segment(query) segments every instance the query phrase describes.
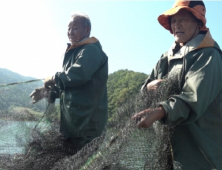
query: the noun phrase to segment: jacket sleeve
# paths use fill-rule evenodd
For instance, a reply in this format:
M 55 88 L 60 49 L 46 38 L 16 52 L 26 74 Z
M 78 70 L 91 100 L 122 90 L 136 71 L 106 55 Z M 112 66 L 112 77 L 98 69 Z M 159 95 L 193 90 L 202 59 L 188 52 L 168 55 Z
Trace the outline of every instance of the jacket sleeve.
M 143 85 L 142 84 L 141 91 L 146 91 L 146 87 L 148 83 L 149 83 L 155 79 L 155 75 L 154 77 L 156 70 L 156 66 L 152 71 L 150 75 L 148 77 Z
M 162 55 L 160 59 L 157 63 L 155 67 L 153 69 L 151 73 L 148 78 L 149 79 L 146 79 L 145 83 L 142 85 L 141 90 L 142 91 L 146 90 L 146 88 L 147 84 L 156 79 L 160 79 L 164 76 L 163 73 L 166 72 L 167 68 L 168 70 L 167 64 L 168 66 L 167 61 L 167 52 L 163 54 Z M 165 71 L 160 71 L 160 70 L 164 70 Z
M 88 45 L 80 51 L 78 56 L 79 56 L 74 64 L 66 71 L 61 72 L 57 72 L 55 76 L 55 80 L 57 85 L 63 88 L 80 86 L 84 84 L 91 79 L 92 75 L 106 62 L 107 58 L 108 57 L 104 57 L 104 56 L 101 49 L 95 45 L 91 44 L 89 45 Z
M 164 108 L 167 113 L 167 116 L 164 123 L 168 123 L 172 122 L 176 124 L 188 124 L 193 122 L 197 120 L 205 112 L 207 108 L 214 100 L 222 89 L 222 66 L 221 55 L 217 49 L 211 48 L 206 48 L 201 50 L 197 53 L 198 57 L 186 73 L 185 78 L 185 82 L 182 89 L 181 93 L 178 95 L 171 96 L 168 100 L 160 103 Z

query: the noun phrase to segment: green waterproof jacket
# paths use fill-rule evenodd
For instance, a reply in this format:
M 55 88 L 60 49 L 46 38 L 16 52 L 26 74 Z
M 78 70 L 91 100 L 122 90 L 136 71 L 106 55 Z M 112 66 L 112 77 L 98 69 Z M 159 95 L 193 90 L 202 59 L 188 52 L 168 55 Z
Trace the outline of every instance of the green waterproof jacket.
M 174 157 L 174 160 L 180 162 L 183 170 L 214 170 L 212 169 L 222 170 L 222 53 L 217 43 L 212 38 L 209 31 L 207 33 L 198 35 L 191 40 L 176 53 L 174 55 L 173 51 L 174 47 L 170 49 L 167 53 L 163 54 L 144 85 L 142 89 L 145 89 L 146 85 L 153 80 L 157 79 L 161 79 L 168 74 L 175 73 L 179 71 L 178 75 L 181 83 L 181 91 L 179 95 L 173 95 L 165 101 L 160 103 L 164 108 L 167 114 L 167 115 L 164 119 L 165 124 L 172 123 L 176 124 L 175 131 L 171 139 Z
M 64 135 L 65 137 L 72 138 L 86 138 L 92 139 L 101 135 L 105 128 L 107 121 L 108 114 L 107 89 L 106 85 L 108 77 L 108 58 L 106 54 L 102 51 L 102 48 L 99 42 L 96 38 L 92 37 L 84 40 L 71 46 L 69 45 L 67 49 L 64 57 L 63 66 L 63 71 L 55 73 L 55 77 L 56 85 L 60 91 L 60 95 L 61 123 L 60 130 Z

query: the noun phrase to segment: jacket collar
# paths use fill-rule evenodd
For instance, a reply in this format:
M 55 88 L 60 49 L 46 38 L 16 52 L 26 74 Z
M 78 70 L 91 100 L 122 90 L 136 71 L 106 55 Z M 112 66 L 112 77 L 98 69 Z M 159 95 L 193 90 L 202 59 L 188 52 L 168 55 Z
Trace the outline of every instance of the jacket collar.
M 88 44 L 99 42 L 97 41 L 99 40 L 94 37 L 89 37 L 91 38 L 86 38 L 79 42 L 77 42 L 71 45 L 72 44 L 68 44 L 67 50 L 65 51 L 69 51 L 70 50 L 78 47 L 81 46 Z
M 214 47 L 215 42 L 210 33 L 210 31 L 208 31 L 205 36 L 203 40 L 203 41 L 199 44 L 200 45 L 195 48 L 198 49 L 208 47 Z
M 206 34 L 200 34 L 195 37 L 188 42 L 182 47 L 174 54 L 174 52 L 173 52 L 178 46 L 175 42 L 169 50 L 168 53 L 168 58 L 181 58 L 187 54 L 188 53 L 194 50 L 203 48 L 208 47 L 214 47 L 215 42 L 212 37 L 209 30 L 208 32 L 207 30 Z

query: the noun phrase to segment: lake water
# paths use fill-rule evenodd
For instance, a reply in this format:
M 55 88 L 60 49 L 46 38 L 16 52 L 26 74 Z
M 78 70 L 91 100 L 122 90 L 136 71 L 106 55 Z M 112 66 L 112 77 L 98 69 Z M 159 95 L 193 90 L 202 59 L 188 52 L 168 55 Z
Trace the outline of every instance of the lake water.
M 30 142 L 32 138 L 31 134 L 32 130 L 35 126 L 38 123 L 34 121 L 6 121 L 0 120 L 0 154 L 20 154 L 24 153 L 25 149 L 25 145 L 26 146 L 28 142 Z M 41 126 L 41 123 L 40 123 L 38 127 Z

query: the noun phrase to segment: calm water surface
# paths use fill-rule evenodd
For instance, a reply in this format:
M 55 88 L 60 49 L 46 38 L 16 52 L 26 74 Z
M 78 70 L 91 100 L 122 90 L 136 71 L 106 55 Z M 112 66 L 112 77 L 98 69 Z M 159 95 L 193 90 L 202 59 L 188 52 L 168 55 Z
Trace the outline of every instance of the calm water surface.
M 34 121 L 6 121 L 0 120 L 0 154 L 20 154 L 24 153 L 25 149 L 25 147 L 32 139 L 32 135 L 31 137 L 32 130 L 35 126 L 38 123 Z

